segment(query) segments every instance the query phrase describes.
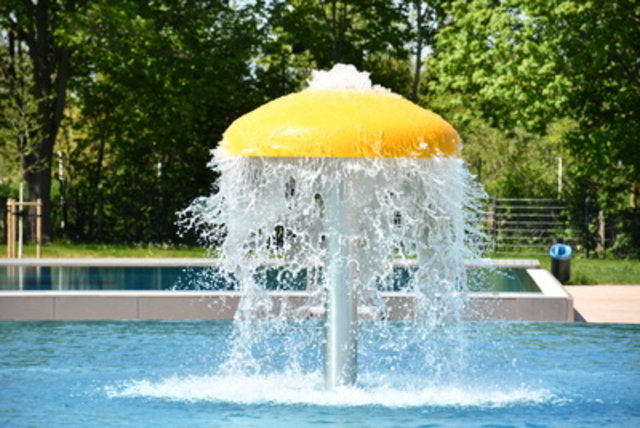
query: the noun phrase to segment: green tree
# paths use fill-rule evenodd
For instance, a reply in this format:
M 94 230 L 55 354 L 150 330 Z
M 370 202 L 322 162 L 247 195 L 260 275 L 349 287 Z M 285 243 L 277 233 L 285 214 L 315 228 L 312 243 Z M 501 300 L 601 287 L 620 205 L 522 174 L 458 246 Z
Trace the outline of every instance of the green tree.
M 251 71 L 251 58 L 257 42 L 256 24 L 252 10 L 232 7 L 225 1 L 184 0 L 175 8 L 175 2 L 161 1 L 146 3 L 125 0 L 113 1 L 94 1 L 72 24 L 76 29 L 70 42 L 77 49 L 79 69 L 73 82 L 79 114 L 74 124 L 79 136 L 65 155 L 67 193 L 62 217 L 67 219 L 66 233 L 74 239 L 109 241 L 168 241 L 176 238 L 175 212 L 186 206 L 193 197 L 207 192 L 214 177 L 206 168 L 210 152 L 232 120 L 261 102 Z
M 9 51 L 14 52 L 15 56 L 0 56 L 0 165 L 2 165 L 0 179 L 4 184 L 15 188 L 17 184 L 23 182 L 25 174 L 25 168 L 42 168 L 44 165 L 27 165 L 26 158 L 33 156 L 40 140 L 41 122 L 38 115 L 39 102 L 35 97 L 32 78 L 33 77 L 32 64 L 21 49 L 13 47 L 6 47 Z M 10 37 L 8 43 L 16 43 Z
M 267 31 L 275 37 L 274 42 L 289 47 L 283 52 L 301 55 L 308 61 L 307 69 L 328 69 L 337 63 L 347 63 L 355 65 L 358 69 L 370 71 L 375 82 L 391 88 L 396 91 L 407 94 L 410 90 L 411 71 L 408 63 L 409 55 L 407 47 L 410 35 L 406 8 L 400 3 L 383 0 L 312 0 L 279 0 L 270 3 Z
M 423 65 L 425 56 L 428 51 L 434 44 L 438 30 L 446 16 L 443 6 L 443 0 L 432 0 L 428 1 L 420 0 L 405 0 L 401 3 L 408 12 L 408 27 L 410 35 L 409 43 L 413 56 L 413 75 L 411 85 L 410 99 L 416 102 L 419 100 L 421 85 L 423 78 Z
M 436 51 L 431 63 L 438 77 L 433 87 L 440 93 L 462 94 L 458 102 L 467 102 L 467 116 L 479 112 L 492 123 L 506 129 L 518 126 L 542 133 L 550 122 L 565 117 L 575 120 L 580 125 L 572 137 L 570 147 L 578 158 L 589 161 L 581 166 L 590 168 L 590 172 L 611 170 L 610 166 L 620 162 L 628 167 L 629 181 L 637 181 L 640 168 L 640 154 L 634 148 L 637 144 L 635 139 L 640 125 L 640 90 L 637 34 L 640 30 L 640 6 L 634 0 L 611 2 L 605 0 L 582 2 L 565 0 L 547 1 L 508 0 L 504 1 L 453 1 L 450 6 L 451 22 L 440 31 Z
M 457 120 L 468 121 L 479 115 L 493 125 L 505 130 L 520 128 L 542 135 L 549 124 L 564 118 L 572 120 L 576 126 L 561 139 L 570 154 L 571 187 L 575 195 L 586 195 L 596 188 L 601 207 L 614 210 L 621 209 L 621 200 L 631 201 L 633 224 L 638 224 L 637 196 L 640 179 L 640 156 L 637 139 L 640 129 L 640 66 L 639 55 L 640 5 L 634 0 L 580 2 L 573 0 L 481 0 L 453 0 L 449 6 L 450 18 L 438 34 L 435 53 L 430 62 L 436 78 L 431 88 L 441 94 L 450 93 L 454 103 L 465 108 L 456 110 L 459 115 Z
M 64 31 L 64 20 L 77 11 L 77 2 L 73 0 L 60 1 L 50 0 L 27 1 L 5 0 L 0 7 L 0 35 L 6 40 L 2 44 L 4 61 L 7 64 L 20 59 L 25 52 L 31 62 L 34 97 L 38 102 L 37 117 L 39 123 L 36 140 L 31 150 L 25 153 L 23 170 L 30 197 L 42 199 L 43 207 L 42 235 L 45 242 L 50 241 L 52 237 L 51 208 L 51 164 L 57 135 L 63 115 L 66 100 L 68 83 L 71 73 L 71 65 L 72 49 L 61 40 L 60 33 Z M 15 88 L 19 86 L 17 82 L 10 85 Z

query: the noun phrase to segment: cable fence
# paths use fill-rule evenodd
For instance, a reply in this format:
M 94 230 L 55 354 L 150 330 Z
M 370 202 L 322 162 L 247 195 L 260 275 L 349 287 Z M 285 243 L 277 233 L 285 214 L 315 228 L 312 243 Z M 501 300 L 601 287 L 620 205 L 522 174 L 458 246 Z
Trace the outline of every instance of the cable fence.
M 490 236 L 493 245 L 492 252 L 496 254 L 517 253 L 528 255 L 535 255 L 546 254 L 551 244 L 560 238 L 570 245 L 575 245 L 576 238 L 570 227 L 568 207 L 564 200 L 535 198 L 493 198 L 488 202 L 485 232 Z
M 607 213 L 593 201 L 588 199 L 582 200 L 542 198 L 496 198 L 487 201 L 485 231 L 492 241 L 491 253 L 498 254 L 548 255 L 549 247 L 561 239 L 577 252 L 587 257 L 612 255 L 618 257 L 638 257 L 638 246 L 640 230 L 640 216 L 637 209 Z

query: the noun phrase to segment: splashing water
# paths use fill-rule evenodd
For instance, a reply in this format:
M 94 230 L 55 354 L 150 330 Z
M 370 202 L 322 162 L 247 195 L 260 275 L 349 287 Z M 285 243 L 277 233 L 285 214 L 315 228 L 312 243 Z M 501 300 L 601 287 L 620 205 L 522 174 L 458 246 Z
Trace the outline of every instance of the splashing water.
M 334 246 L 348 246 L 349 285 L 357 290 L 359 312 L 367 312 L 379 321 L 360 323 L 359 372 L 366 374 L 403 364 L 410 367 L 416 379 L 454 377 L 465 363 L 464 341 L 458 328 L 467 301 L 465 259 L 478 259 L 482 234 L 475 226 L 481 213 L 478 202 L 484 192 L 473 180 L 461 159 L 452 157 L 412 158 L 277 158 L 235 156 L 218 147 L 209 166 L 219 175 L 213 195 L 196 199 L 182 214 L 181 226 L 197 230 L 204 241 L 218 252 L 221 272 L 237 281 L 244 294 L 236 315 L 227 361 L 221 369 L 225 374 L 270 376 L 275 372 L 305 375 L 316 372 L 321 361 L 322 334 L 309 334 L 299 309 L 275 303 L 267 289 L 268 267 L 279 266 L 279 277 L 306 275 L 308 284 L 306 308 L 323 307 L 326 297 L 328 268 L 338 255 Z M 409 321 L 393 328 L 396 340 L 390 341 L 386 307 L 379 291 L 393 276 L 393 260 L 417 259 L 417 266 L 406 289 L 415 299 L 415 310 Z M 382 90 L 371 85 L 367 74 L 341 67 L 333 78 L 324 73 L 316 73 L 309 90 Z M 409 349 L 412 356 L 410 362 L 402 356 Z M 327 238 L 337 233 L 337 245 Z
M 110 397 L 150 397 L 178 401 L 195 401 L 226 402 L 246 404 L 312 405 L 319 406 L 361 406 L 412 407 L 433 406 L 437 407 L 456 406 L 468 407 L 472 406 L 494 408 L 519 404 L 538 404 L 556 399 L 551 391 L 544 389 L 534 389 L 521 386 L 507 389 L 503 387 L 485 386 L 460 386 L 452 385 L 441 387 L 404 388 L 399 389 L 375 382 L 368 388 L 343 387 L 331 392 L 316 386 L 321 383 L 320 373 L 314 373 L 301 376 L 297 373 L 283 373 L 257 377 L 218 377 L 214 376 L 170 377 L 157 382 L 151 382 L 147 380 L 125 382 L 119 385 L 106 387 L 105 392 Z

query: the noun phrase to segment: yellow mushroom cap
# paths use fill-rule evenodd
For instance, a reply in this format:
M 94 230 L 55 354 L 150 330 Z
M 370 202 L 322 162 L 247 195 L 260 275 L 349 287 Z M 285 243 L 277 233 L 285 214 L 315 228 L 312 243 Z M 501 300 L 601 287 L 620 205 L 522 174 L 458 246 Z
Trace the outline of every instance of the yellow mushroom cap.
M 422 158 L 460 156 L 460 137 L 453 127 L 438 115 L 415 104 L 398 95 L 380 90 L 363 91 L 349 90 L 306 90 L 273 100 L 235 120 L 225 132 L 219 147 L 231 155 L 275 157 L 391 158 Z

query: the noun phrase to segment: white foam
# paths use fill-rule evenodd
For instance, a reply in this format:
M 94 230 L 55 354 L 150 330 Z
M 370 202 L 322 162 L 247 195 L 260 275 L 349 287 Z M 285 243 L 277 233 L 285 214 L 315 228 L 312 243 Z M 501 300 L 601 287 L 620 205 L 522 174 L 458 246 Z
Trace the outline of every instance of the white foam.
M 381 406 L 393 408 L 433 406 L 438 407 L 454 406 L 475 407 L 502 407 L 510 405 L 534 405 L 552 401 L 556 398 L 550 391 L 543 389 L 532 389 L 522 386 L 511 388 L 498 387 L 442 386 L 431 386 L 423 388 L 402 388 L 381 384 L 364 388 L 360 387 L 344 387 L 329 391 L 325 389 L 320 373 L 306 375 L 276 374 L 265 376 L 174 376 L 157 381 L 141 380 L 134 380 L 115 386 L 104 388 L 108 398 L 150 398 L 189 402 L 196 401 L 223 402 L 258 405 L 263 404 L 289 405 L 340 406 Z
M 334 65 L 332 69 L 328 71 L 320 70 L 313 70 L 311 78 L 308 84 L 308 90 L 344 90 L 367 91 L 377 91 L 390 92 L 389 90 L 378 85 L 373 85 L 370 79 L 368 72 L 361 72 L 357 70 L 355 66 L 348 64 L 343 64 L 339 63 Z

